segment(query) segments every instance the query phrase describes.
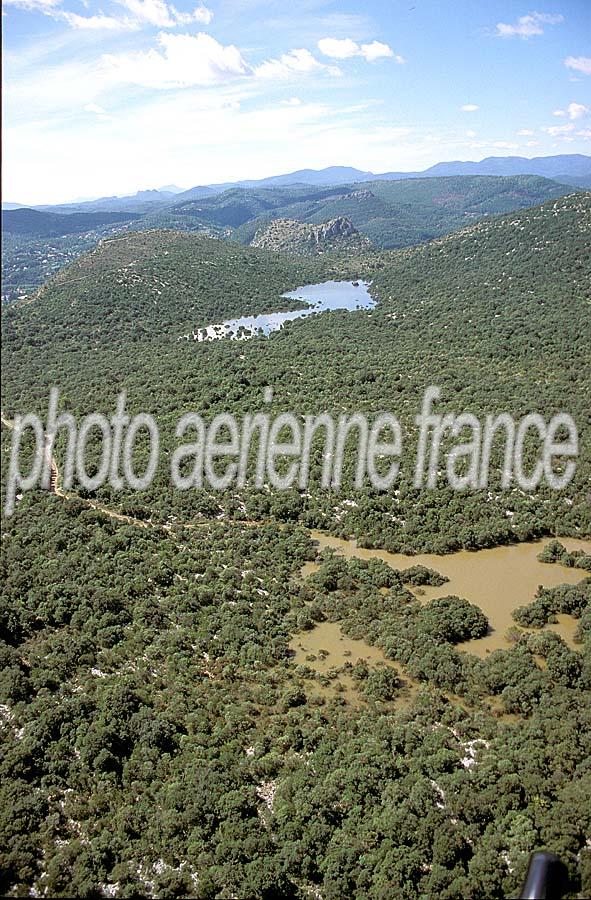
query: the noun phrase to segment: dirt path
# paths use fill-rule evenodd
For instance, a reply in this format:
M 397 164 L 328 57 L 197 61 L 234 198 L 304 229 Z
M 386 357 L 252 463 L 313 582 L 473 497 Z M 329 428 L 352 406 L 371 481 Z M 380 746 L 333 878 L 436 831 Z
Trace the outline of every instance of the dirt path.
M 169 533 L 176 526 L 189 529 L 210 527 L 212 524 L 221 523 L 234 526 L 255 527 L 265 523 L 253 520 L 206 520 L 202 522 L 179 522 L 174 524 L 170 523 L 154 523 L 149 520 L 141 520 L 109 508 L 91 499 L 82 497 L 74 492 L 65 492 L 60 485 L 60 473 L 55 459 L 51 454 L 49 458 L 50 474 L 49 492 L 65 500 L 76 500 L 88 507 L 120 522 L 142 528 L 158 528 Z M 1 423 L 11 430 L 14 430 L 14 422 L 0 414 Z M 45 453 L 49 455 L 49 448 L 46 443 Z

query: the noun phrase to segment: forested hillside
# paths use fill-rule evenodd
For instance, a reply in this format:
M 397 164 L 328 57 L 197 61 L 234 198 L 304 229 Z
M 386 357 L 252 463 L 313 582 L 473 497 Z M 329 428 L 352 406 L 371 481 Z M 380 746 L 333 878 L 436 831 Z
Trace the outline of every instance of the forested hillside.
M 319 279 L 328 268 L 308 258 L 298 259 L 185 233 L 154 230 L 103 241 L 92 251 L 58 274 L 41 288 L 35 300 L 6 311 L 6 353 L 33 344 L 58 357 L 67 346 L 82 351 L 98 343 L 107 351 L 117 347 L 122 359 L 133 357 L 137 342 L 171 347 L 183 330 L 246 311 L 254 314 L 282 308 L 297 308 L 298 303 L 280 298 L 281 293 L 302 283 Z M 46 340 L 47 328 L 51 332 L 51 341 Z M 150 369 L 149 359 L 143 363 Z
M 53 896 L 192 896 L 200 898 L 352 897 L 508 897 L 516 894 L 530 850 L 547 844 L 569 865 L 572 897 L 588 895 L 591 860 L 586 840 L 591 824 L 588 743 L 591 735 L 588 627 L 581 631 L 583 653 L 569 650 L 557 636 L 526 637 L 482 663 L 453 646 L 487 626 L 480 611 L 455 597 L 423 608 L 388 567 L 327 560 L 308 585 L 300 583 L 298 568 L 314 552 L 303 529 L 215 524 L 193 531 L 178 527 L 167 532 L 122 524 L 75 502 L 48 496 L 26 496 L 14 517 L 3 525 L 2 676 L 1 834 L 3 848 L 0 890 L 18 893 L 30 889 Z M 309 678 L 312 670 L 291 663 L 287 640 L 311 614 L 313 622 L 327 617 L 383 646 L 387 655 L 403 661 L 420 685 L 413 704 L 405 700 L 406 671 L 357 665 L 350 673 L 357 684 L 357 702 L 347 702 Z M 588 579 L 581 588 L 588 609 L 591 590 Z
M 174 426 L 182 412 L 193 410 L 207 414 L 261 409 L 264 386 L 275 389 L 271 413 L 289 409 L 302 413 L 391 410 L 402 420 L 407 447 L 416 445 L 414 421 L 425 388 L 432 383 L 442 387 L 442 409 L 467 409 L 479 416 L 505 410 L 519 416 L 531 411 L 570 411 L 580 431 L 580 457 L 575 480 L 561 493 L 543 489 L 531 496 L 517 490 L 457 494 L 444 488 L 420 493 L 410 487 L 412 459 L 401 479 L 399 495 L 354 490 L 349 477 L 338 496 L 322 490 L 212 495 L 200 490 L 171 492 L 165 457 L 155 485 L 144 495 L 112 496 L 108 487 L 100 495 L 146 517 L 191 516 L 203 508 L 254 518 L 270 515 L 318 526 L 393 550 L 448 550 L 486 546 L 547 534 L 589 534 L 588 478 L 590 473 L 588 391 L 585 375 L 591 363 L 588 304 L 590 194 L 580 194 L 520 213 L 485 222 L 425 247 L 345 259 L 292 257 L 185 234 L 155 232 L 106 243 L 45 286 L 36 300 L 7 310 L 4 319 L 4 410 L 9 414 L 33 405 L 42 411 L 51 384 L 59 384 L 68 406 L 80 417 L 95 409 L 110 412 L 121 387 L 127 388 L 130 407 L 156 414 L 167 451 L 175 445 Z M 290 325 L 266 340 L 197 344 L 190 337 L 195 328 L 231 316 L 294 307 L 279 294 L 298 285 L 335 277 L 373 278 L 371 290 L 379 302 L 375 310 L 353 314 L 334 312 Z M 344 498 L 356 503 L 343 507 Z
M 50 212 L 42 212 L 32 209 L 23 208 L 14 210 L 2 211 L 2 230 L 8 234 L 26 235 L 32 237 L 55 237 L 93 230 L 108 224 L 133 221 L 138 218 L 137 214 L 116 211 L 85 213 L 75 213 L 68 215 L 61 215 Z
M 339 215 L 348 217 L 359 231 L 367 236 L 376 246 L 384 248 L 404 247 L 444 235 L 460 228 L 480 217 L 515 210 L 564 195 L 569 189 L 552 181 L 535 176 L 495 177 L 467 176 L 400 180 L 396 181 L 373 181 L 355 184 L 354 189 L 326 199 L 301 200 L 274 210 L 272 216 L 294 218 L 304 222 L 319 223 Z M 238 231 L 238 236 L 246 240 L 260 224 L 255 220 L 243 225 Z
M 113 413 L 118 392 L 126 389 L 128 410 L 151 412 L 162 428 L 162 465 L 154 484 L 141 494 L 117 493 L 110 488 L 69 497 L 28 492 L 2 524 L 0 843 L 0 893 L 58 896 L 193 896 L 201 900 L 301 898 L 503 898 L 517 895 L 530 851 L 546 846 L 561 854 L 569 869 L 569 897 L 586 897 L 591 890 L 591 786 L 589 770 L 591 667 L 589 558 L 551 542 L 542 554 L 543 563 L 580 569 L 580 582 L 523 598 L 515 618 L 534 632 L 514 630 L 512 646 L 479 659 L 457 646 L 487 632 L 487 618 L 468 596 L 421 602 L 421 586 L 446 580 L 425 569 L 395 570 L 378 560 L 346 560 L 325 550 L 317 557 L 310 526 L 391 550 L 450 552 L 560 534 L 590 537 L 591 442 L 589 413 L 591 194 L 578 194 L 478 223 L 421 247 L 340 257 L 279 254 L 191 234 L 157 231 L 106 241 L 48 282 L 36 296 L 3 311 L 3 415 L 34 410 L 45 415 L 50 386 L 59 385 L 63 410 Z M 309 490 L 174 491 L 167 477 L 176 421 L 185 412 L 244 414 L 262 409 L 264 388 L 274 388 L 270 411 L 396 413 L 409 446 L 416 442 L 415 414 L 428 384 L 441 385 L 443 409 L 512 413 L 570 411 L 580 430 L 580 456 L 576 478 L 563 492 L 489 489 L 466 494 L 444 487 L 418 492 L 405 471 L 394 491 L 354 490 L 350 458 L 340 493 L 320 489 L 321 447 L 314 458 Z M 286 308 L 281 292 L 328 278 L 368 279 L 377 304 L 372 310 L 322 312 L 265 338 L 199 343 L 190 337 L 195 327 L 230 316 Z M 310 658 L 296 666 L 289 642 L 324 621 L 380 650 L 384 664 L 353 664 L 319 677 Z M 573 646 L 540 627 L 562 613 L 579 620 Z M 2 463 L 5 471 L 11 431 L 2 427 Z M 124 522 L 88 504 L 135 517 Z M 316 558 L 316 571 L 305 578 L 301 567 Z M 343 673 L 354 685 L 347 694 L 338 685 Z
M 112 231 L 168 229 L 195 231 L 248 244 L 274 221 L 285 219 L 295 220 L 309 226 L 316 226 L 346 216 L 362 235 L 381 248 L 406 247 L 457 230 L 481 217 L 522 208 L 567 194 L 571 189 L 564 184 L 534 176 L 494 177 L 460 176 L 334 185 L 235 186 L 219 192 L 197 189 L 176 195 L 147 191 L 130 198 L 108 198 L 88 204 L 50 208 L 39 211 L 25 209 L 5 212 L 4 233 L 8 236 L 3 249 L 3 266 L 6 298 L 10 300 L 27 293 L 56 271 L 58 259 L 62 265 L 106 235 L 104 222 L 110 222 Z M 83 241 L 76 238 L 86 228 Z M 70 252 L 61 254 L 62 247 Z

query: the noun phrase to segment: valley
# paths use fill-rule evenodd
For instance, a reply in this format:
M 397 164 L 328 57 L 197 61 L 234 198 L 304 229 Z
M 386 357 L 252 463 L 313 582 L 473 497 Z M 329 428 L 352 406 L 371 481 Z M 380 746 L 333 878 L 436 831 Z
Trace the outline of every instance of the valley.
M 162 464 L 144 491 L 116 490 L 110 482 L 93 490 L 25 491 L 2 524 L 1 673 L 3 856 L 0 890 L 61 896 L 170 896 L 274 898 L 501 897 L 516 895 L 532 848 L 556 847 L 569 868 L 573 898 L 587 891 L 591 808 L 588 803 L 590 576 L 589 281 L 591 194 L 553 190 L 537 205 L 474 217 L 443 213 L 430 240 L 389 249 L 363 243 L 306 254 L 293 247 L 248 246 L 219 223 L 220 235 L 137 227 L 106 235 L 25 298 L 3 309 L 2 420 L 27 410 L 45 417 L 50 386 L 60 385 L 60 409 L 80 419 L 95 410 L 110 415 L 124 389 L 130 414 L 149 411 L 160 426 Z M 355 447 L 345 449 L 341 490 L 322 489 L 323 442 L 313 443 L 308 488 L 173 489 L 169 475 L 179 415 L 196 410 L 209 422 L 222 413 L 365 414 L 389 410 L 400 418 L 404 446 L 416 447 L 419 400 L 430 383 L 440 384 L 445 409 L 544 415 L 567 409 L 579 427 L 576 475 L 563 491 L 501 484 L 502 452 L 491 454 L 492 483 L 484 490 L 452 491 L 441 476 L 431 490 L 415 489 L 409 464 L 393 489 L 355 488 Z M 421 206 L 415 193 L 413 215 L 395 214 L 414 242 Z M 11 428 L 3 426 L 1 464 L 5 479 L 11 448 Z M 88 440 L 88 468 L 99 466 L 99 441 Z M 64 473 L 64 435 L 53 448 L 57 470 Z M 234 215 L 231 199 L 221 194 L 216 216 Z M 524 466 L 533 468 L 539 446 L 525 445 Z M 266 327 L 279 314 L 292 319 L 277 331 Z M 219 340 L 198 340 L 218 323 Z M 138 466 L 148 452 L 139 442 Z M 346 202 L 375 203 L 363 195 Z
M 303 254 L 331 252 L 344 253 L 366 252 L 374 248 L 404 247 L 444 235 L 483 216 L 511 211 L 568 194 L 573 187 L 547 178 L 527 175 L 503 176 L 481 176 L 476 175 L 312 185 L 295 183 L 282 185 L 222 186 L 220 190 L 196 189 L 175 195 L 149 191 L 132 198 L 112 198 L 80 205 L 3 210 L 3 231 L 7 239 L 3 247 L 3 268 L 6 287 L 5 302 L 31 292 L 49 276 L 109 235 L 151 229 L 171 229 L 202 233 L 248 245 Z
M 0 435 L 0 898 L 102 900 L 589 900 L 591 888 L 591 73 L 589 0 L 560 1 L 542 10 L 506 0 L 393 2 L 230 0 L 8 0 L 3 4 L 2 231 Z

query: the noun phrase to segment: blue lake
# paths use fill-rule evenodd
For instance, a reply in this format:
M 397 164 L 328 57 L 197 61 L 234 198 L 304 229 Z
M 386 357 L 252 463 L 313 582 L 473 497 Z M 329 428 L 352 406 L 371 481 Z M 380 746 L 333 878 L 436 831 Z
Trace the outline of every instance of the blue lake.
M 281 329 L 285 323 L 331 310 L 340 310 L 353 311 L 363 309 L 372 309 L 376 304 L 368 292 L 368 282 L 328 281 L 323 283 L 304 286 L 283 294 L 284 298 L 303 301 L 308 305 L 302 309 L 229 319 L 221 323 L 207 326 L 194 332 L 195 339 L 199 341 L 214 340 L 226 337 L 236 340 L 240 340 L 268 334 Z

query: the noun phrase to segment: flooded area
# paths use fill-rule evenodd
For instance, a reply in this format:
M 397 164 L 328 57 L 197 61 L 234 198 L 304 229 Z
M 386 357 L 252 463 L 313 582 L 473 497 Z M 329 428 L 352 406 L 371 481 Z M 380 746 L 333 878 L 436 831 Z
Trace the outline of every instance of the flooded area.
M 343 634 L 338 623 L 326 621 L 318 623 L 311 631 L 302 632 L 294 636 L 289 645 L 294 654 L 293 660 L 296 664 L 311 667 L 319 676 L 328 676 L 332 670 L 355 665 L 359 662 L 365 661 L 369 668 L 373 669 L 384 666 L 395 669 L 398 673 L 401 681 L 400 692 L 393 703 L 396 708 L 406 708 L 418 690 L 419 684 L 404 672 L 399 664 L 386 658 L 380 649 L 361 640 L 353 639 Z M 355 679 L 345 671 L 339 671 L 338 677 L 329 684 L 316 683 L 318 693 L 328 696 L 334 696 L 340 693 L 349 702 L 355 705 L 363 700 Z
M 447 555 L 425 554 L 409 555 L 359 548 L 355 541 L 343 540 L 314 530 L 311 535 L 320 550 L 329 547 L 345 557 L 366 559 L 379 558 L 396 570 L 419 564 L 437 571 L 450 580 L 440 587 L 427 586 L 413 590 L 422 603 L 453 594 L 466 599 L 480 607 L 489 620 L 490 632 L 483 638 L 466 642 L 457 646 L 482 658 L 490 651 L 511 646 L 506 637 L 507 630 L 516 624 L 512 617 L 513 610 L 532 601 L 539 585 L 551 587 L 565 583 L 574 584 L 584 579 L 588 573 L 583 570 L 539 562 L 537 556 L 550 539 L 511 545 L 476 551 L 462 551 Z M 574 647 L 573 639 L 578 621 L 569 615 L 557 615 L 558 622 L 545 627 L 559 634 L 569 646 Z M 591 541 L 567 538 L 558 538 L 568 551 L 579 549 L 591 554 Z
M 578 583 L 589 574 L 584 570 L 540 562 L 537 557 L 549 539 L 472 552 L 462 551 L 450 555 L 418 554 L 413 556 L 359 548 L 355 541 L 341 539 L 313 530 L 310 534 L 320 550 L 330 548 L 343 557 L 366 559 L 378 558 L 397 570 L 419 564 L 437 571 L 449 579 L 443 586 L 410 588 L 421 602 L 427 603 L 436 598 L 454 594 L 465 598 L 479 606 L 489 619 L 490 630 L 486 637 L 457 645 L 458 649 L 464 650 L 482 658 L 496 649 L 505 649 L 512 646 L 506 637 L 508 629 L 516 625 L 512 617 L 513 610 L 532 601 L 539 585 L 550 587 L 565 583 Z M 321 680 L 315 684 L 319 693 L 329 696 L 340 694 L 355 706 L 363 701 L 356 680 L 345 669 L 363 660 L 373 669 L 384 665 L 397 669 L 402 683 L 400 695 L 393 704 L 399 708 L 408 707 L 420 686 L 396 662 L 387 659 L 379 648 L 344 635 L 338 623 L 325 621 L 318 624 L 311 630 L 294 635 L 290 642 L 294 663 L 312 668 Z M 569 615 L 557 615 L 558 622 L 544 627 L 559 634 L 570 647 L 576 647 L 573 640 L 578 621 Z M 581 550 L 591 554 L 591 541 L 566 538 L 558 538 L 568 551 Z M 317 562 L 307 562 L 301 569 L 302 578 L 307 578 L 320 568 Z M 337 678 L 327 683 L 331 670 L 339 670 Z
M 331 310 L 340 310 L 353 311 L 363 309 L 372 309 L 376 304 L 368 292 L 368 282 L 328 281 L 323 283 L 308 285 L 283 294 L 283 298 L 300 301 L 306 304 L 302 309 L 235 318 L 200 328 L 193 333 L 193 338 L 199 342 L 215 340 L 228 337 L 233 340 L 243 340 L 258 336 L 263 336 L 281 329 L 285 323 Z

